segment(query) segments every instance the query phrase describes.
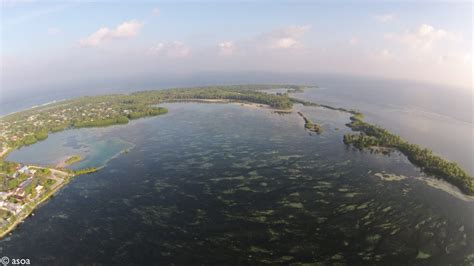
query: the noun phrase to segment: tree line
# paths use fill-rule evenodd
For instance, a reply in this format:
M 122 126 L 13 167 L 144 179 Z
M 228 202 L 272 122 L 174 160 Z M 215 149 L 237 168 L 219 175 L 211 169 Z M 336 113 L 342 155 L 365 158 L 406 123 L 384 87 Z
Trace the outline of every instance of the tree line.
M 397 149 L 406 156 L 414 164 L 419 167 L 425 172 L 446 180 L 448 182 L 458 187 L 460 190 L 469 195 L 474 195 L 474 179 L 460 167 L 457 163 L 446 160 L 435 154 L 430 150 L 415 144 L 411 144 L 404 140 L 400 137 L 391 133 L 385 129 L 370 124 L 363 121 L 360 116 L 351 116 L 351 122 L 347 125 L 355 131 L 359 131 L 361 134 L 346 134 L 343 139 L 344 143 L 355 147 L 361 150 L 375 146 L 393 148 Z

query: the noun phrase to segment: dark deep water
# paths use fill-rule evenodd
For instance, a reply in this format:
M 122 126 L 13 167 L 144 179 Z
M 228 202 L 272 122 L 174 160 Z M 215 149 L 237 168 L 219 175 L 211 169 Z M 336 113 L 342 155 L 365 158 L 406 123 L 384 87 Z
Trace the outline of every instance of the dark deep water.
M 100 139 L 119 139 L 135 145 L 130 151 L 113 159 L 98 173 L 77 177 L 8 237 L 0 242 L 0 254 L 15 258 L 30 258 L 33 265 L 88 265 L 92 264 L 123 265 L 150 264 L 282 264 L 319 262 L 361 264 L 466 264 L 474 262 L 474 202 L 465 199 L 447 184 L 425 177 L 402 156 L 396 153 L 387 156 L 356 151 L 343 145 L 341 136 L 349 130 L 343 125 L 349 120 L 345 114 L 320 109 L 298 106 L 311 120 L 322 123 L 324 131 L 321 135 L 310 135 L 304 130 L 303 121 L 295 114 L 281 115 L 265 110 L 250 109 L 230 104 L 191 104 L 166 104 L 170 112 L 163 116 L 135 121 L 128 125 L 98 130 L 88 129 Z M 48 153 L 48 144 L 63 143 L 70 148 L 75 141 L 70 132 L 56 133 L 46 140 L 44 147 L 37 144 L 10 154 L 28 161 L 28 154 L 39 148 Z
M 459 163 L 465 170 L 474 176 L 474 151 L 473 88 L 460 88 L 416 82 L 326 74 L 306 73 L 237 72 L 201 72 L 185 75 L 156 75 L 131 79 L 120 78 L 97 81 L 88 81 L 66 85 L 57 84 L 47 88 L 31 88 L 27 90 L 0 90 L 0 115 L 53 101 L 88 95 L 119 93 L 150 89 L 159 89 L 173 87 L 200 86 L 234 84 L 294 84 L 317 85 L 319 89 L 309 89 L 304 93 L 293 96 L 320 103 L 360 110 L 365 114 L 368 122 L 375 123 L 385 128 L 409 141 L 430 149 L 445 158 Z

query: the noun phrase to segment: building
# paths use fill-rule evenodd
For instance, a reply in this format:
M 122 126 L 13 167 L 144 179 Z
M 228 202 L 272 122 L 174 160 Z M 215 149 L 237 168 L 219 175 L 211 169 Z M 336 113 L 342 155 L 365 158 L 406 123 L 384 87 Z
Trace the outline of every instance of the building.
M 21 174 L 28 174 L 26 175 L 30 174 L 30 172 L 28 168 L 29 167 L 25 165 L 25 166 L 22 167 L 17 171 Z
M 39 185 L 37 185 L 35 189 L 37 192 L 38 193 L 40 193 L 43 188 L 43 186 Z
M 29 185 L 31 184 L 32 180 L 30 177 L 29 179 L 27 179 L 21 183 L 18 187 L 18 189 L 23 190 Z

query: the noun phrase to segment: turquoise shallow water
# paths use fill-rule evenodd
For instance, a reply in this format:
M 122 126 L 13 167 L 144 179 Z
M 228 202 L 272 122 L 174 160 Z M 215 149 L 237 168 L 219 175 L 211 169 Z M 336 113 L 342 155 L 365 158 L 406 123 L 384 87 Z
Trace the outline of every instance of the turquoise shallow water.
M 121 129 L 116 126 L 108 128 L 85 129 L 73 130 L 69 130 L 50 135 L 46 140 L 31 146 L 24 147 L 11 153 L 7 158 L 9 160 L 40 165 L 49 165 L 53 166 L 57 165 L 72 155 L 79 155 L 84 159 L 68 167 L 72 169 L 77 169 L 91 167 L 102 167 L 111 159 L 124 151 L 133 147 L 133 144 L 122 139 L 111 135 L 116 131 Z
M 31 154 L 43 154 L 43 163 L 50 163 L 59 155 L 82 151 L 90 161 L 99 164 L 116 154 L 112 151 L 96 157 L 86 154 L 112 146 L 131 149 L 109 161 L 99 172 L 77 177 L 16 230 L 10 237 L 0 241 L 0 253 L 11 257 L 30 258 L 36 265 L 117 264 L 282 264 L 315 262 L 361 264 L 463 264 L 474 258 L 474 204 L 453 193 L 449 185 L 423 175 L 396 151 L 389 156 L 358 151 L 343 145 L 341 136 L 349 130 L 344 125 L 349 120 L 346 114 L 321 109 L 295 106 L 312 120 L 322 124 L 324 130 L 321 135 L 312 135 L 305 131 L 302 119 L 297 114 L 279 115 L 266 110 L 246 109 L 235 104 L 167 104 L 170 113 L 162 116 L 134 121 L 128 125 L 107 128 L 69 131 L 50 136 L 48 145 L 39 143 L 10 155 L 21 161 L 35 159 Z M 67 150 L 60 154 L 55 147 Z

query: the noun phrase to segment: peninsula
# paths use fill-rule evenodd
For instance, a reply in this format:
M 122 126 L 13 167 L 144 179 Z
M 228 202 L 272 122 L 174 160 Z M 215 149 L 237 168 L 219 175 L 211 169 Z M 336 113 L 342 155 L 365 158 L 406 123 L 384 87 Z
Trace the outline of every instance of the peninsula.
M 80 169 L 75 171 L 64 168 L 55 169 L 48 167 L 21 164 L 17 162 L 11 162 L 4 160 L 8 153 L 23 146 L 30 145 L 47 138 L 49 134 L 67 129 L 108 126 L 119 124 L 127 124 L 130 120 L 166 114 L 168 109 L 156 106 L 167 102 L 188 101 L 213 102 L 235 102 L 244 104 L 248 103 L 267 106 L 275 110 L 284 110 L 291 111 L 294 104 L 320 107 L 351 114 L 351 122 L 346 125 L 358 134 L 345 134 L 343 142 L 361 149 L 373 146 L 393 148 L 406 155 L 411 162 L 420 167 L 422 171 L 451 183 L 468 195 L 474 195 L 473 177 L 469 175 L 455 163 L 447 161 L 427 150 L 409 143 L 381 128 L 363 121 L 363 115 L 357 111 L 309 102 L 289 97 L 290 93 L 302 92 L 306 86 L 294 85 L 236 85 L 234 86 L 218 86 L 142 91 L 129 94 L 122 94 L 82 97 L 58 102 L 33 108 L 4 116 L 0 118 L 0 238 L 15 228 L 17 224 L 30 215 L 37 205 L 47 199 L 76 175 L 87 174 L 99 170 L 95 168 Z M 313 132 L 321 133 L 320 125 L 310 120 L 303 113 L 298 112 L 305 122 L 305 128 Z M 81 160 L 80 156 L 72 156 L 66 160 L 65 166 Z M 272 94 L 263 91 L 270 89 L 286 89 L 286 93 Z

